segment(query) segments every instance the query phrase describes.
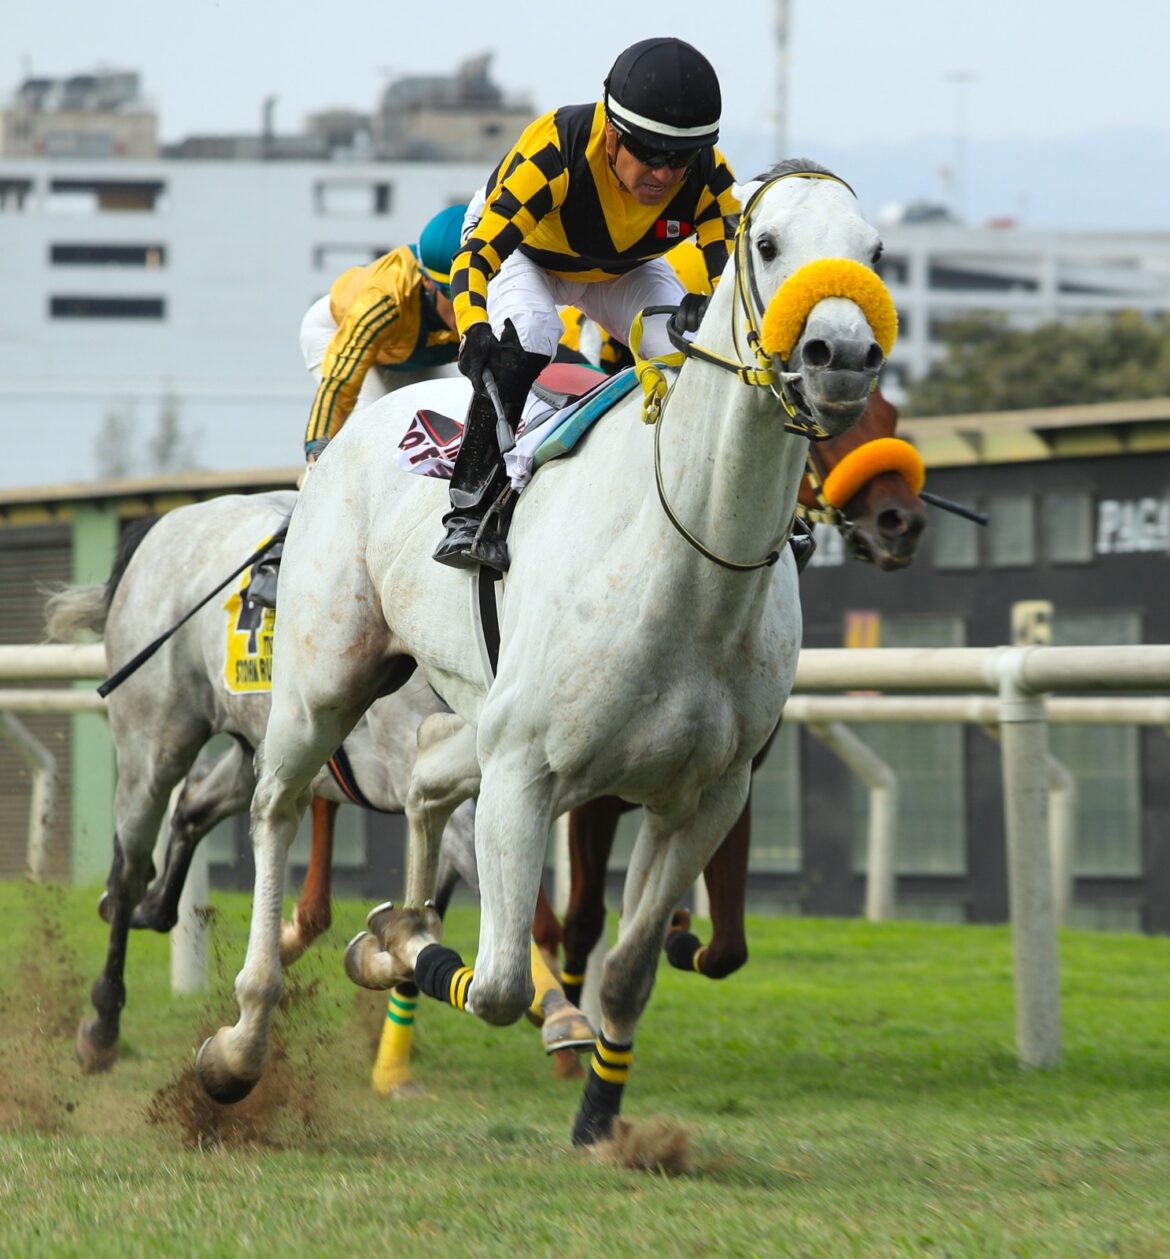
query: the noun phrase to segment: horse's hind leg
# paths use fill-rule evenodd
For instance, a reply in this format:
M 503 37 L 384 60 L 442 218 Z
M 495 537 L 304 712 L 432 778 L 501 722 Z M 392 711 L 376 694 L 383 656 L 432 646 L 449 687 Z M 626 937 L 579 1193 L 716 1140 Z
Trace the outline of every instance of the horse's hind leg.
M 118 749 L 118 778 L 115 799 L 116 836 L 114 857 L 107 886 L 105 906 L 109 930 L 106 964 L 90 992 L 97 1017 L 82 1019 L 75 1038 L 75 1054 L 86 1074 L 110 1069 L 117 1058 L 121 1011 L 125 1004 L 124 965 L 131 916 L 153 874 L 152 855 L 160 824 L 174 787 L 187 770 L 207 735 L 205 731 L 170 732 L 169 753 L 165 760 L 156 760 L 146 748 L 147 739 L 141 731 L 134 740 L 115 738 Z
M 188 774 L 173 813 L 163 873 L 149 888 L 131 916 L 131 927 L 169 932 L 177 922 L 179 902 L 196 848 L 205 836 L 220 822 L 245 811 L 249 806 L 255 786 L 252 750 L 236 740 L 227 751 L 215 759 L 196 763 Z

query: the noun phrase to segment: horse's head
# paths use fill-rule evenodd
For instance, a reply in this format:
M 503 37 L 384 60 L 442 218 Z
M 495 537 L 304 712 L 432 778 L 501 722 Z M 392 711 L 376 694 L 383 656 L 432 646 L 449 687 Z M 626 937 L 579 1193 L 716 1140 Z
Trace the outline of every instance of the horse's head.
M 771 362 L 786 403 L 834 436 L 859 421 L 896 334 L 896 316 L 888 291 L 872 269 L 882 250 L 878 232 L 863 217 L 851 188 L 816 163 L 795 159 L 784 162 L 742 190 L 745 213 L 726 280 L 735 283 L 741 302 L 746 300 L 759 324 L 761 348 Z
M 925 505 L 917 494 L 923 483 L 924 472 L 920 456 L 907 443 L 893 436 L 899 411 L 875 389 L 860 422 L 846 433 L 810 446 L 810 471 L 800 489 L 800 503 L 810 518 L 837 526 L 854 558 L 874 563 L 885 572 L 911 564 L 926 523 Z

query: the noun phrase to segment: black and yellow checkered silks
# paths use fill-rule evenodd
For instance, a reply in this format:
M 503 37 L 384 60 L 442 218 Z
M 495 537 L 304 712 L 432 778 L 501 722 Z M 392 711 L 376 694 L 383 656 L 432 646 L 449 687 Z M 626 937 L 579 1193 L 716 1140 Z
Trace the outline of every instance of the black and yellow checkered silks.
M 528 127 L 488 180 L 482 217 L 453 263 L 451 288 L 459 332 L 487 318 L 487 286 L 502 264 L 516 249 L 552 274 L 589 283 L 615 278 L 668 251 L 683 236 L 695 232 L 713 283 L 722 275 L 730 248 L 728 224 L 739 212 L 730 168 L 717 148 L 704 149 L 668 201 L 644 207 L 623 190 L 609 163 L 605 148 L 605 118 L 602 104 L 567 106 L 540 117 Z

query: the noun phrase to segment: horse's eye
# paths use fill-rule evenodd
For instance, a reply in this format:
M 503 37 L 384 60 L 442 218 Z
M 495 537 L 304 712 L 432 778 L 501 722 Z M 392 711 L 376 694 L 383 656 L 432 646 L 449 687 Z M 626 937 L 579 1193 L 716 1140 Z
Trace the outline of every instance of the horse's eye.
M 765 235 L 760 238 L 757 243 L 757 250 L 762 260 L 769 262 L 775 259 L 778 253 L 777 245 L 774 239 L 770 236 Z
M 876 266 L 882 257 L 884 250 L 884 246 L 880 241 L 875 248 L 872 255 L 872 265 Z

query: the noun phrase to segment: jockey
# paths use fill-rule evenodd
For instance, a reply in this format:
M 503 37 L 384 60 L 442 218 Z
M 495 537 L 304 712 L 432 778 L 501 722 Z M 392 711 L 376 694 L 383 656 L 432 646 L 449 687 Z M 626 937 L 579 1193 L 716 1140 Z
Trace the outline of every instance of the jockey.
M 496 414 L 483 377 L 490 370 L 514 431 L 530 385 L 552 357 L 564 329 L 556 307 L 571 304 L 626 344 L 635 315 L 647 305 L 678 305 L 684 290 L 662 255 L 680 240 L 696 233 L 713 285 L 723 271 L 731 245 L 725 220 L 738 214 L 731 169 L 716 147 L 722 100 L 717 75 L 705 56 L 676 38 L 652 38 L 638 42 L 620 54 L 606 78 L 601 102 L 559 108 L 530 124 L 469 207 L 463 246 L 453 262 L 451 288 L 460 337 L 459 367 L 475 388 L 451 485 L 451 510 L 444 519 L 448 532 L 434 553 L 435 560 L 457 567 L 489 566 L 504 572 L 510 560 L 495 514 L 483 519 L 507 483 L 496 434 Z M 641 352 L 649 356 L 671 351 L 663 316 L 647 321 Z
M 334 283 L 329 293 L 311 306 L 301 325 L 301 345 L 308 368 L 319 384 L 305 433 L 305 457 L 311 465 L 331 438 L 335 436 L 357 405 L 366 405 L 397 387 L 433 376 L 434 369 L 456 361 L 458 340 L 450 295 L 451 263 L 459 242 L 466 205 L 449 206 L 425 224 L 417 245 L 400 246 L 367 266 L 348 269 Z

